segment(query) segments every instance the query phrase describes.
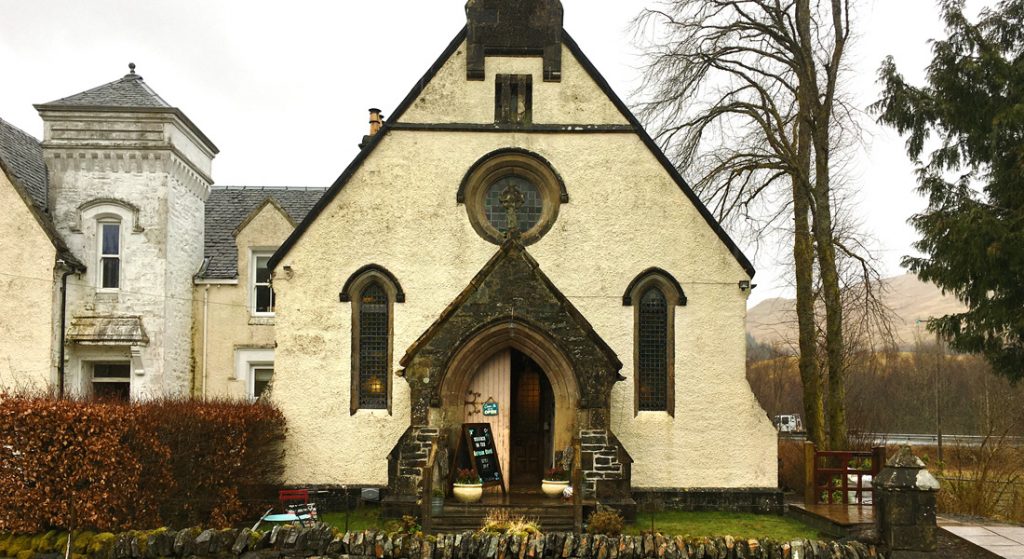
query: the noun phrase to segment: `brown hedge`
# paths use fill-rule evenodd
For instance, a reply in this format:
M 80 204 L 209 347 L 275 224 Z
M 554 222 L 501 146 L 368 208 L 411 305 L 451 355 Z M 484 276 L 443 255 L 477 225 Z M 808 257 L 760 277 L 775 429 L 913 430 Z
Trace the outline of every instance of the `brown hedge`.
M 199 524 L 226 526 L 256 517 L 273 498 L 273 490 L 281 481 L 284 420 L 280 412 L 270 405 L 229 401 L 159 400 L 133 404 L 54 399 L 49 397 L 0 394 L 0 532 L 35 533 L 52 528 L 88 528 L 110 531 L 166 525 L 178 527 Z

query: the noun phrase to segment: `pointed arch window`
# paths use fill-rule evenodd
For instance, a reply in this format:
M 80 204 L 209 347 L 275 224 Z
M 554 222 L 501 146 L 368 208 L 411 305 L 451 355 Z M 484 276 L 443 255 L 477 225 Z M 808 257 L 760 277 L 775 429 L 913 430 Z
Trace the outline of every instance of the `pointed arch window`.
M 387 383 L 389 345 L 389 319 L 388 298 L 384 289 L 376 282 L 371 282 L 361 292 L 359 298 L 358 379 L 358 408 L 363 409 L 386 409 L 388 397 Z
M 674 307 L 686 305 L 686 297 L 677 281 L 667 272 L 658 268 L 651 268 L 641 273 L 631 282 L 623 296 L 623 305 L 634 306 L 634 368 L 633 375 L 636 414 L 642 411 L 662 411 L 674 416 L 675 355 Z
M 405 296 L 396 278 L 385 268 L 375 265 L 370 265 L 357 270 L 346 282 L 340 296 L 341 302 L 352 302 L 352 344 L 350 390 L 350 411 L 354 414 L 360 410 L 386 409 L 390 414 L 392 402 L 392 373 L 394 303 L 404 303 Z
M 658 287 L 650 286 L 641 297 L 638 312 L 636 363 L 637 367 L 636 378 L 638 386 L 637 399 L 637 407 L 639 411 L 662 411 L 667 410 L 668 377 L 667 372 L 667 305 L 664 295 Z

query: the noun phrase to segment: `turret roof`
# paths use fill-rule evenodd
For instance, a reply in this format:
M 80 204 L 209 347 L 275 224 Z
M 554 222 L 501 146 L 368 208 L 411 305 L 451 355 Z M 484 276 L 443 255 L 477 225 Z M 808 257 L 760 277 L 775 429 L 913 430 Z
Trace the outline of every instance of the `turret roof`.
M 76 106 L 126 108 L 173 108 L 169 104 L 144 82 L 143 77 L 135 72 L 135 64 L 129 64 L 130 73 L 116 80 L 73 95 L 42 104 L 37 107 L 60 106 Z

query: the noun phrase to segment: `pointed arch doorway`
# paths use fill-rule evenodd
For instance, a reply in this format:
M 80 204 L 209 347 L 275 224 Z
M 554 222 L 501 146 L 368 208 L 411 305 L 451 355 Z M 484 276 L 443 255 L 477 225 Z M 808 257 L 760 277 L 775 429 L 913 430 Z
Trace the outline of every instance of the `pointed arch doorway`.
M 545 469 L 552 467 L 555 451 L 569 447 L 578 427 L 579 393 L 570 363 L 563 353 L 539 330 L 516 321 L 496 324 L 479 332 L 457 351 L 450 362 L 441 385 L 441 402 L 438 411 L 446 419 L 441 422 L 456 427 L 450 433 L 457 434 L 462 423 L 491 423 L 501 466 L 509 491 L 537 490 Z M 496 415 L 484 415 L 484 403 L 492 410 L 497 405 Z
M 509 347 L 496 352 L 480 366 L 469 383 L 463 421 L 467 423 L 490 423 L 495 437 L 496 448 L 507 485 L 506 489 L 513 491 L 536 490 L 546 468 L 550 468 L 554 460 L 555 398 L 551 384 L 541 366 L 523 352 Z

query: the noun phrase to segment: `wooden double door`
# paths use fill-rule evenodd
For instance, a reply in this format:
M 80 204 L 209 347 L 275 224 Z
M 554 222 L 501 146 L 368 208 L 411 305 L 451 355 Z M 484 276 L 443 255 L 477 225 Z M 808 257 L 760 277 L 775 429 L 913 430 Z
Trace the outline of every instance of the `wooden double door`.
M 492 424 L 500 464 L 510 490 L 538 490 L 544 471 L 552 464 L 552 440 L 554 421 L 554 399 L 550 384 L 542 369 L 527 356 L 515 350 L 509 349 L 500 352 L 486 362 L 476 374 L 467 393 L 466 422 L 488 422 Z

